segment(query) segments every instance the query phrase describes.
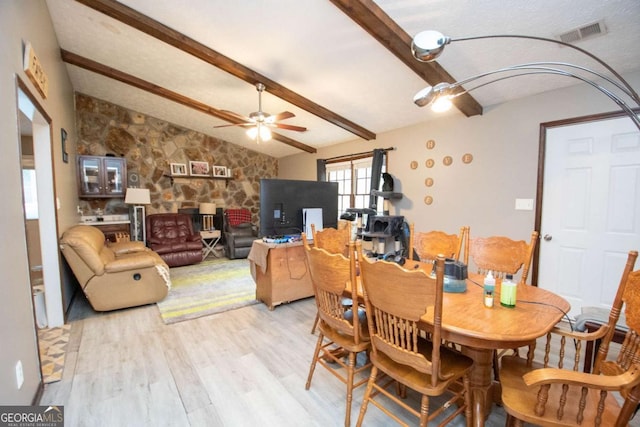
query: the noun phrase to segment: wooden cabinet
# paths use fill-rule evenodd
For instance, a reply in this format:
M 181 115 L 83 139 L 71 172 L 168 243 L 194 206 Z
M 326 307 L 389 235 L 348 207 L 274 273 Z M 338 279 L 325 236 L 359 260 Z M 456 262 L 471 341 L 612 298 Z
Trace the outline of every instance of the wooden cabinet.
M 313 296 L 314 294 L 307 263 L 302 242 L 275 244 L 268 244 L 256 239 L 253 244 L 249 258 L 253 275 L 256 282 L 256 299 L 265 303 L 270 310 L 280 304 Z
M 122 198 L 125 194 L 125 188 L 127 180 L 126 159 L 124 158 L 104 156 L 78 156 L 78 180 L 79 196 L 82 198 L 110 198 L 117 197 Z
M 130 221 L 121 221 L 123 222 L 103 223 L 95 223 L 89 224 L 100 229 L 105 235 L 105 239 L 111 242 L 116 242 L 117 240 L 116 234 L 123 234 L 130 235 Z

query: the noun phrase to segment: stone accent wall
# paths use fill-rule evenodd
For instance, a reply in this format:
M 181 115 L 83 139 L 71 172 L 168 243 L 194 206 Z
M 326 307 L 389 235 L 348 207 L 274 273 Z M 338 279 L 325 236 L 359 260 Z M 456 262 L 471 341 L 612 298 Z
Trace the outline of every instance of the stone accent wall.
M 139 177 L 138 187 L 150 189 L 152 205 L 146 207 L 147 214 L 169 212 L 176 212 L 180 208 L 195 208 L 202 202 L 213 202 L 223 208 L 245 207 L 251 210 L 254 224 L 259 224 L 259 179 L 277 177 L 278 162 L 276 158 L 249 150 L 243 147 L 196 132 L 80 93 L 75 96 L 76 105 L 77 151 L 80 155 L 113 155 L 127 158 L 127 174 L 137 173 Z M 190 161 L 205 161 L 212 165 L 226 166 L 232 170 L 232 179 L 217 179 L 186 177 L 172 179 L 168 176 L 171 163 L 182 163 L 188 165 Z M 128 212 L 128 206 L 124 204 L 123 199 L 81 200 L 81 207 L 87 215 L 99 208 L 107 214 Z

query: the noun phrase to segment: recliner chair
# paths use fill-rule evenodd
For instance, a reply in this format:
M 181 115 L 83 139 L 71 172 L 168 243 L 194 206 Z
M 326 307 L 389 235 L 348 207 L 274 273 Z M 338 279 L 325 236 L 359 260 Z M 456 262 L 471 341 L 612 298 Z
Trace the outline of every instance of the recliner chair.
M 174 267 L 198 263 L 202 261 L 203 257 L 203 244 L 199 233 L 194 231 L 191 219 L 191 215 L 179 213 L 163 213 L 148 215 L 146 219 L 147 245 L 153 250 L 159 254 L 162 258 L 170 267 Z
M 107 311 L 153 303 L 164 299 L 171 285 L 169 268 L 160 257 L 141 242 L 123 242 L 106 244 L 103 232 L 96 227 L 88 225 L 77 225 L 71 227 L 63 233 L 60 242 L 60 247 L 63 254 L 93 309 L 97 311 Z
M 253 242 L 258 236 L 257 229 L 251 222 L 251 214 L 249 210 L 244 207 L 239 209 L 227 209 L 224 213 L 224 228 L 225 242 L 224 244 L 226 256 L 230 259 L 247 258 L 252 246 Z

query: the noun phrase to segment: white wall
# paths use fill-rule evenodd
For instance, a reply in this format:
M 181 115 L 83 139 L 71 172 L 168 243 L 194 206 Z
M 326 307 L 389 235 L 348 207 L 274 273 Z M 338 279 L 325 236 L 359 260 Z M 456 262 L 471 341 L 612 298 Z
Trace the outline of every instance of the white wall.
M 56 185 L 56 195 L 60 201 L 61 208 L 58 212 L 58 231 L 66 229 L 75 219 L 75 206 L 77 202 L 74 159 L 75 141 L 73 102 L 73 92 L 64 65 L 60 59 L 59 49 L 45 2 L 41 0 L 2 0 L 0 4 L 0 97 L 0 133 L 2 140 L 0 151 L 0 183 L 2 194 L 2 208 L 0 212 L 0 234 L 2 241 L 0 248 L 0 317 L 2 350 L 0 354 L 0 404 L 31 404 L 35 396 L 40 380 L 39 366 L 29 280 L 29 273 L 22 202 L 18 120 L 16 91 L 16 76 L 26 83 L 48 116 L 52 118 L 52 129 L 54 161 L 53 166 Z M 49 93 L 47 99 L 42 99 L 22 70 L 23 45 L 27 42 L 31 42 L 49 79 Z M 61 159 L 60 148 L 60 127 L 66 128 L 70 135 L 67 148 L 70 155 L 70 163 L 64 164 Z M 23 363 L 25 382 L 20 390 L 16 385 L 15 366 L 18 360 Z
M 324 149 L 313 155 L 305 153 L 284 158 L 279 160 L 279 178 L 315 180 L 316 159 L 366 151 L 376 148 L 397 147 L 389 155 L 389 171 L 396 179 L 396 190 L 404 193 L 404 198 L 394 204 L 391 213 L 406 216 L 407 220 L 415 223 L 416 231 L 440 229 L 454 233 L 463 225 L 471 226 L 471 236 L 494 235 L 498 234 L 528 241 L 534 226 L 534 211 L 515 211 L 515 198 L 535 198 L 536 193 L 540 123 L 617 110 L 616 105 L 605 96 L 590 86 L 580 85 L 552 93 L 547 93 L 487 108 L 482 116 L 467 118 L 458 113 L 418 125 L 381 134 L 373 141 L 356 140 Z M 640 88 L 640 71 L 624 77 L 636 88 Z M 472 164 L 464 165 L 461 160 L 464 153 L 471 153 L 474 159 Z M 441 162 L 444 156 L 453 156 L 453 164 L 447 167 Z M 429 157 L 436 161 L 432 169 L 425 168 L 425 162 Z M 432 139 L 436 142 L 435 149 L 427 150 L 425 142 Z M 427 207 L 422 200 L 428 195 L 433 197 L 433 204 Z M 433 187 L 427 188 L 424 182 L 428 176 L 434 179 Z M 419 163 L 418 169 L 412 170 L 409 164 L 414 160 Z

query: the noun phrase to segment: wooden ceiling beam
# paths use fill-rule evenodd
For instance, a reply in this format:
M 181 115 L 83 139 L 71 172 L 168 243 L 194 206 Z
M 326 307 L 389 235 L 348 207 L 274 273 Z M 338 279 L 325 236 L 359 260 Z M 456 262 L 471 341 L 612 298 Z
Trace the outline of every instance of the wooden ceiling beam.
M 65 50 L 61 49 L 61 58 L 65 62 L 119 81 L 193 109 L 235 124 L 241 124 L 245 122 L 231 114 L 175 92 L 113 68 Z M 315 148 L 272 131 L 273 138 L 286 144 L 309 153 L 317 153 Z
M 411 53 L 411 46 L 412 38 L 372 0 L 329 0 L 336 6 L 384 46 L 413 71 L 432 86 L 442 82 L 452 83 L 456 81 L 445 69 L 436 62 L 426 63 L 416 60 Z M 468 117 L 482 114 L 483 107 L 468 93 L 454 98 L 453 102 L 460 111 Z
M 231 74 L 253 85 L 259 82 L 264 84 L 270 93 L 298 107 L 354 134 L 366 140 L 376 139 L 376 134 L 296 93 L 291 90 L 212 49 L 183 34 L 176 31 L 114 0 L 76 0 L 76 1 L 179 49 Z

